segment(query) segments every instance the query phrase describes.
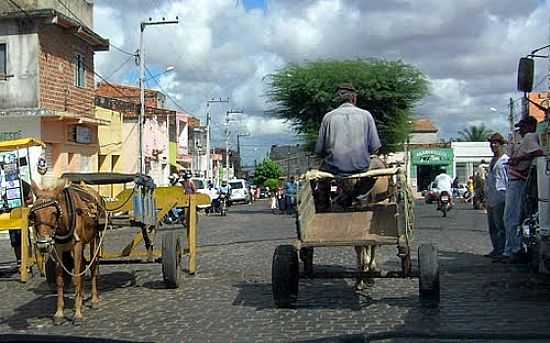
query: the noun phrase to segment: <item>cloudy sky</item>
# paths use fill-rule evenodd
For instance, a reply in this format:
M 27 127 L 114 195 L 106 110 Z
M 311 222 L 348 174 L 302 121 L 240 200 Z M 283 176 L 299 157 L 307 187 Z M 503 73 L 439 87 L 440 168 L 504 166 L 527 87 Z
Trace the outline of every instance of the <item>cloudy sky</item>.
M 550 27 L 550 0 L 236 0 L 96 0 L 94 29 L 124 51 L 133 53 L 138 47 L 140 22 L 150 17 L 154 20 L 179 18 L 180 24 L 148 27 L 145 32 L 146 63 L 153 75 L 160 74 L 168 66 L 175 66 L 175 70 L 150 80 L 146 86 L 165 91 L 174 101 L 168 100 L 168 108 L 182 109 L 204 120 L 207 100 L 213 98 L 231 98 L 231 104 L 211 104 L 210 109 L 213 114 L 216 145 L 223 145 L 223 115 L 228 109 L 243 110 L 244 114 L 234 117 L 232 132 L 247 131 L 252 135 L 241 139 L 243 156 L 248 164 L 263 157 L 271 145 L 298 141 L 285 122 L 263 114 L 269 107 L 265 99 L 266 83 L 262 78 L 288 63 L 298 63 L 323 58 L 348 59 L 371 57 L 402 60 L 416 66 L 429 77 L 432 94 L 417 106 L 417 116 L 431 118 L 440 129 L 442 137 L 450 137 L 466 126 L 484 124 L 494 129 L 505 131 L 509 97 L 516 99 L 522 95 L 515 91 L 517 59 L 534 49 L 549 43 Z M 110 52 L 96 53 L 96 70 L 109 81 L 137 85 L 137 68 L 132 58 L 119 49 L 113 47 Z M 537 80 L 539 91 L 549 87 L 542 74 L 548 70 L 547 61 L 539 60 Z

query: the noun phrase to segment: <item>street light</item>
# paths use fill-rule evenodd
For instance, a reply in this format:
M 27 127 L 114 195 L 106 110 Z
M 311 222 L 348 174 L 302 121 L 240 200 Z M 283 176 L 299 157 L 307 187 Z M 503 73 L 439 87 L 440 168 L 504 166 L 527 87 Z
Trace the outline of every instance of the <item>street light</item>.
M 153 75 L 152 75 L 148 78 L 143 81 L 146 82 L 152 79 L 155 79 L 162 75 L 163 75 L 172 71 L 175 70 L 175 66 L 169 65 L 163 72 Z

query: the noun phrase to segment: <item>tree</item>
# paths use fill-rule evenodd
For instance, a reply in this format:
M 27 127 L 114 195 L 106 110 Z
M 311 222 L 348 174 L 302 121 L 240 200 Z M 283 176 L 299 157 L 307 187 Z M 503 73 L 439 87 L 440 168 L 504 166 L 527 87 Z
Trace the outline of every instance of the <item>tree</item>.
M 260 186 L 264 186 L 264 183 L 269 179 L 276 179 L 283 175 L 283 172 L 280 166 L 275 162 L 269 159 L 266 159 L 256 167 L 254 181 L 256 185 Z
M 462 142 L 479 142 L 486 141 L 493 132 L 491 129 L 486 128 L 484 124 L 478 126 L 471 126 L 458 132 L 459 138 L 457 138 L 457 141 Z
M 268 97 L 274 105 L 273 114 L 290 122 L 298 134 L 303 135 L 305 141 L 311 145 L 317 138 L 323 115 L 338 106 L 335 96 L 335 91 L 338 84 L 351 82 L 358 91 L 358 99 L 357 106 L 369 110 L 375 119 L 383 147 L 383 152 L 395 151 L 400 149 L 410 130 L 409 121 L 416 103 L 428 94 L 428 83 L 424 74 L 416 68 L 401 61 L 390 61 L 374 59 L 343 60 L 342 61 L 330 60 L 311 62 L 302 65 L 290 64 L 270 76 Z

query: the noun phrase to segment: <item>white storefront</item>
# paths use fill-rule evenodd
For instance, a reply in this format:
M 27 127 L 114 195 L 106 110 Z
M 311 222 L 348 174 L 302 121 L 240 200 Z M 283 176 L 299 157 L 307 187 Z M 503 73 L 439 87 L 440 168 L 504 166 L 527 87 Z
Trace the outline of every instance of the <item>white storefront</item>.
M 452 142 L 451 145 L 454 154 L 453 173 L 458 179 L 460 183 L 465 183 L 470 176 L 473 176 L 475 169 L 479 164 L 484 163 L 488 164 L 493 156 L 492 152 L 490 148 L 489 142 Z

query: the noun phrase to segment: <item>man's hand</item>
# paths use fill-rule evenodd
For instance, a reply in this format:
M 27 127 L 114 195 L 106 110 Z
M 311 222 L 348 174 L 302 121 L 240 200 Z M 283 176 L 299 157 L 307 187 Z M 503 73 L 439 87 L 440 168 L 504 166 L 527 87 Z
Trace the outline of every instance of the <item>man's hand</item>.
M 510 158 L 508 161 L 509 166 L 515 166 L 519 164 L 520 160 L 518 157 L 513 157 L 515 158 Z

